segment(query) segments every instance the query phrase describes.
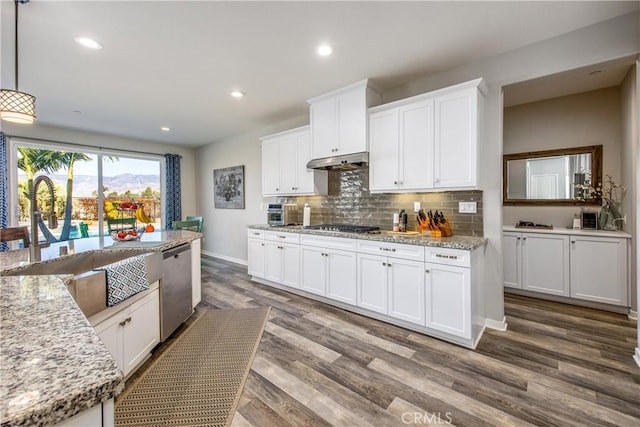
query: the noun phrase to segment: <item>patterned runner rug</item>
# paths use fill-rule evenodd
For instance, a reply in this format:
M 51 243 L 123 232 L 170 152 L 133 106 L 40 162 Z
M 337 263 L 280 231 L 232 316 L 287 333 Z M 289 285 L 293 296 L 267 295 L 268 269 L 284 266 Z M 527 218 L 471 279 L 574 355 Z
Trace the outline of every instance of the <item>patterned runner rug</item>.
M 115 411 L 116 426 L 226 426 L 230 425 L 269 315 L 270 307 L 264 308 L 207 310 L 162 354 L 144 374 L 118 398 Z

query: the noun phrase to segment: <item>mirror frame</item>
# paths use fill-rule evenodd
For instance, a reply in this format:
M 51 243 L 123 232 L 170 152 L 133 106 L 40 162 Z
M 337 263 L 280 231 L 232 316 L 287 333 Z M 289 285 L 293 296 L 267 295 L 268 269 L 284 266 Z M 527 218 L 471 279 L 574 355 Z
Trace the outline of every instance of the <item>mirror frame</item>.
M 592 182 L 597 184 L 602 182 L 602 159 L 603 145 L 595 145 L 593 146 L 588 146 L 520 153 L 503 155 L 503 168 L 502 172 L 503 176 L 503 198 L 503 206 L 524 205 L 535 205 L 540 206 L 549 205 L 556 206 L 563 205 L 567 206 L 576 205 L 599 205 L 602 201 L 598 198 L 594 198 L 589 200 L 583 201 L 571 199 L 560 199 L 556 200 L 546 199 L 507 199 L 507 165 L 509 160 L 518 160 L 569 155 L 590 153 L 592 161 L 591 169 L 593 178 Z

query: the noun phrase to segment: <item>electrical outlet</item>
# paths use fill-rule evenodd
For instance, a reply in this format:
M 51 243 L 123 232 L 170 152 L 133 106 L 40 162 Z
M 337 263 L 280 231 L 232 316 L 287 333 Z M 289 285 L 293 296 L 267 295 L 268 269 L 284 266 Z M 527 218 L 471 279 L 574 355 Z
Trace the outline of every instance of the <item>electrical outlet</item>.
M 475 202 L 459 202 L 459 213 L 476 213 L 477 211 L 477 203 Z
M 414 213 L 416 213 L 420 211 L 421 207 L 421 203 L 420 201 L 416 201 L 415 203 L 414 201 Z

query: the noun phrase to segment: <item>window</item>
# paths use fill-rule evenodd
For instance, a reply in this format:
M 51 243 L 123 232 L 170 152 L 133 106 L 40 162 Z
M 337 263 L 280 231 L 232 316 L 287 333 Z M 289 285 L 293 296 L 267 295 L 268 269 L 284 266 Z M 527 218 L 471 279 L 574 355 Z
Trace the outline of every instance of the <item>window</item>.
M 53 201 L 45 181 L 38 186 L 36 196 L 37 207 L 42 214 L 37 218 L 39 226 L 38 240 L 51 242 L 90 237 L 108 234 L 107 220 L 117 220 L 125 217 L 132 218 L 138 229 L 152 223 L 158 230 L 162 228 L 161 202 L 162 198 L 161 172 L 164 161 L 160 156 L 137 154 L 126 152 L 100 150 L 95 148 L 56 144 L 36 144 L 15 139 L 11 141 L 10 149 L 15 171 L 10 187 L 13 204 L 11 223 L 31 227 L 31 204 L 29 200 L 30 189 L 35 180 L 41 180 L 38 176 L 45 175 L 52 181 L 55 195 Z M 51 212 L 57 217 L 58 227 L 54 228 L 50 220 Z M 122 209 L 122 205 L 129 206 L 135 205 L 136 209 Z

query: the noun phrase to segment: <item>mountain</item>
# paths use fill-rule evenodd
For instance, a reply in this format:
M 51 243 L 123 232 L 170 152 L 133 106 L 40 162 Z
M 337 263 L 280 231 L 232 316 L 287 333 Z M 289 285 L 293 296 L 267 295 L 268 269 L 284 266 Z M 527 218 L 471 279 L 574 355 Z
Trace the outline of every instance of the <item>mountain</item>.
M 116 191 L 119 194 L 123 194 L 128 190 L 134 193 L 140 193 L 148 187 L 155 191 L 160 191 L 160 179 L 159 175 L 140 175 L 127 173 L 110 177 L 103 177 L 103 185 L 106 189 L 105 194 Z M 90 197 L 95 196 L 93 192 L 98 190 L 98 180 L 97 176 L 87 175 L 74 175 L 73 197 Z M 50 174 L 49 176 L 57 187 L 59 187 L 64 193 L 66 186 L 66 174 Z M 19 173 L 18 177 L 20 181 L 25 180 L 27 176 L 23 173 Z

